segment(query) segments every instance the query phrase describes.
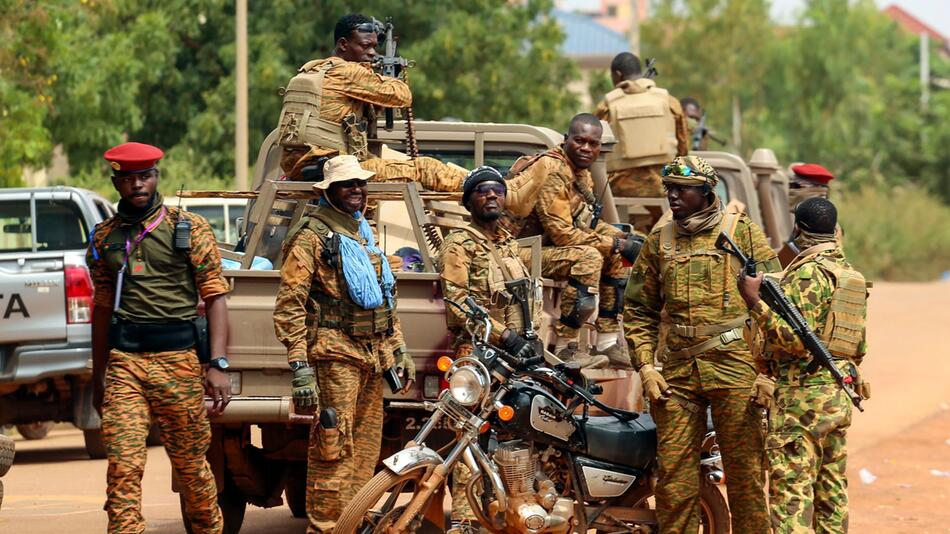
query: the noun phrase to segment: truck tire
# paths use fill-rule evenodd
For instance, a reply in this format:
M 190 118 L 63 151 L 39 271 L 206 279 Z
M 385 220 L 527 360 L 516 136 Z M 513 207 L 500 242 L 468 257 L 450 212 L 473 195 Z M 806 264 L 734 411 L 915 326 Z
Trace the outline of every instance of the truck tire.
M 218 503 L 223 517 L 224 527 L 221 534 L 238 534 L 242 527 L 247 506 L 247 502 L 246 498 L 239 488 L 233 483 L 228 475 L 226 475 L 225 487 L 223 491 L 218 494 Z M 181 515 L 184 527 L 187 534 L 194 534 L 189 518 L 186 512 L 184 496 L 179 492 L 180 507 Z
M 0 435 L 0 477 L 4 476 L 9 470 L 13 463 L 15 452 L 15 442 L 10 438 L 4 435 Z
M 54 424 L 52 421 L 47 421 L 43 422 L 38 422 L 27 424 L 20 424 L 16 425 L 16 429 L 21 436 L 27 440 L 39 440 L 45 438 Z
M 100 429 L 83 429 L 85 448 L 88 455 L 91 459 L 106 459 L 106 451 L 101 431 Z
M 300 518 L 307 517 L 306 501 L 307 479 L 307 466 L 306 462 L 289 462 L 287 469 L 286 484 L 284 493 L 288 506 L 292 513 L 293 517 Z

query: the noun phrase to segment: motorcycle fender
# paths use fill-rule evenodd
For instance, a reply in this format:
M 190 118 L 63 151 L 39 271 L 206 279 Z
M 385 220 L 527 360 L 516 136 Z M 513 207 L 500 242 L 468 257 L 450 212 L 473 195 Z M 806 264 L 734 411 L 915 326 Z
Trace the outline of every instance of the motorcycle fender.
M 385 459 L 382 463 L 395 474 L 400 475 L 412 471 L 421 467 L 434 466 L 444 463 L 444 461 L 438 453 L 428 447 L 420 446 L 414 446 L 402 450 Z

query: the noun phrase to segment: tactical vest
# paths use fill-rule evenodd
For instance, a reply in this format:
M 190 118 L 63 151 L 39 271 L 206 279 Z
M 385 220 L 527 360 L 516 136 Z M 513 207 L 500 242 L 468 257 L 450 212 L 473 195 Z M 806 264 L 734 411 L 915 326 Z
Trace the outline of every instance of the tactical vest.
M 522 335 L 525 333 L 525 322 L 520 304 L 506 288 L 505 283 L 524 278 L 532 279 L 529 270 L 518 257 L 502 256 L 487 237 L 475 228 L 468 226 L 463 229 L 472 236 L 473 240 L 489 252 L 485 259 L 488 263 L 487 268 L 488 286 L 491 302 L 486 306 L 491 317 Z M 540 325 L 541 315 L 543 308 L 540 280 L 535 279 L 532 284 L 534 287 L 533 298 L 529 303 L 529 308 L 535 329 Z M 478 281 L 470 281 L 468 286 L 473 287 Z
M 383 305 L 378 308 L 367 310 L 355 304 L 349 296 L 338 244 L 339 236 L 324 223 L 315 217 L 309 217 L 306 227 L 312 230 L 318 237 L 323 245 L 323 259 L 335 269 L 340 288 L 341 298 L 334 298 L 319 290 L 311 283 L 310 296 L 307 308 L 307 325 L 342 330 L 354 338 L 365 338 L 393 334 L 395 315 L 395 302 L 391 308 L 386 305 L 385 298 Z M 381 255 L 369 254 L 370 260 L 377 275 L 377 279 L 382 290 L 381 266 L 385 260 Z M 310 308 L 313 301 L 320 307 L 314 309 Z
M 653 80 L 641 79 L 631 82 L 646 90 L 638 93 L 627 93 L 624 89 L 619 87 L 609 92 L 605 97 L 609 112 L 609 123 L 618 142 L 613 151 L 607 154 L 606 165 L 608 172 L 626 169 L 666 163 L 676 156 L 678 144 L 676 136 L 676 123 L 670 105 L 670 94 L 664 89 L 658 88 Z
M 303 65 L 282 91 L 283 103 L 278 125 L 279 133 L 279 144 L 286 147 L 317 146 L 335 149 L 341 154 L 352 154 L 363 160 L 368 157 L 367 132 L 367 121 L 362 110 L 357 114 L 351 114 L 344 118 L 342 124 L 320 118 L 325 75 L 339 64 L 332 59 L 325 60 L 313 60 Z

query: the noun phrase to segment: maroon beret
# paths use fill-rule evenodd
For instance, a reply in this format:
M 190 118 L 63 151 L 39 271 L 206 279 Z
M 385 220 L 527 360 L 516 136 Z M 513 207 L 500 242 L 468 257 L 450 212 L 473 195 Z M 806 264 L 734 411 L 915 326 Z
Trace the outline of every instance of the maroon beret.
M 126 173 L 131 172 L 140 172 L 147 171 L 155 167 L 156 163 L 164 156 L 164 152 L 160 149 L 154 146 L 146 144 L 134 142 L 127 142 L 107 150 L 104 154 L 104 159 L 110 162 L 113 171 Z
M 829 170 L 818 164 L 799 164 L 791 166 L 791 170 L 798 176 L 805 179 L 827 185 L 835 177 Z

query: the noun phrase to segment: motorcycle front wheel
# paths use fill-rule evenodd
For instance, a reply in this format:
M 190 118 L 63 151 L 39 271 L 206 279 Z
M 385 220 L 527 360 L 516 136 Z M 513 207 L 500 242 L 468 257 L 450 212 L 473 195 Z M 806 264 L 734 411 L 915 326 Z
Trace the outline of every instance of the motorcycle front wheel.
M 427 469 L 417 469 L 399 476 L 388 469 L 383 469 L 372 478 L 357 494 L 343 511 L 334 528 L 334 534 L 367 534 L 384 532 L 397 521 L 408 499 L 399 499 L 401 493 L 415 494 Z M 424 518 L 420 515 L 409 523 L 408 532 L 422 531 Z M 405 502 L 397 504 L 401 500 Z
M 700 492 L 701 522 L 701 532 L 704 534 L 728 534 L 730 531 L 730 515 L 728 505 L 726 500 L 718 486 L 708 481 L 704 480 L 701 485 Z

